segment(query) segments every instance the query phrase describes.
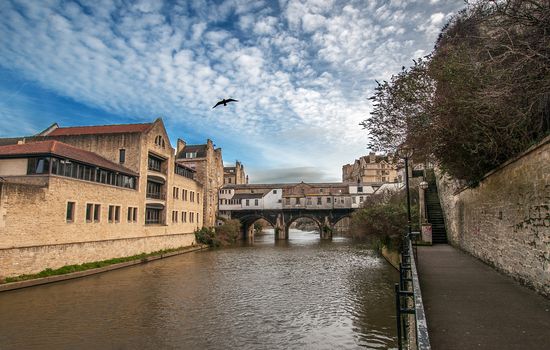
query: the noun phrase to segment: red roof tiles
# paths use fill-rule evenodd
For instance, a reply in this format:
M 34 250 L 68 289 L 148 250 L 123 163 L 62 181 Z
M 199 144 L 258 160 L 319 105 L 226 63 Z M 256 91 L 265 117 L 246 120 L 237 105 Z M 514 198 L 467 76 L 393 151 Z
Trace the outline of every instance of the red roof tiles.
M 146 123 L 144 124 L 130 124 L 112 125 L 90 126 L 68 127 L 60 127 L 55 129 L 44 136 L 61 136 L 78 135 L 101 134 L 131 133 L 139 133 L 144 132 L 148 130 L 152 127 L 153 123 Z
M 95 153 L 77 148 L 62 142 L 54 140 L 47 141 L 34 142 L 12 145 L 0 146 L 0 158 L 9 157 L 22 156 L 52 155 L 66 158 L 88 164 L 115 171 L 129 175 L 138 176 L 138 174 L 131 170 L 107 159 Z

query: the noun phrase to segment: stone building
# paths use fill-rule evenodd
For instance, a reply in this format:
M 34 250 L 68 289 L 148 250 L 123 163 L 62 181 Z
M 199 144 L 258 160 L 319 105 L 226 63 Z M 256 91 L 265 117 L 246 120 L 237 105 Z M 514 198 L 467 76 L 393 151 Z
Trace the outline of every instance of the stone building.
M 176 163 L 187 167 L 195 171 L 197 181 L 203 184 L 204 188 L 203 195 L 203 219 L 204 225 L 210 227 L 215 225 L 218 211 L 218 195 L 219 189 L 223 186 L 224 176 L 224 169 L 221 148 L 216 148 L 209 138 L 206 144 L 196 145 L 188 145 L 182 140 L 178 140 L 177 146 Z
M 57 268 L 63 266 L 191 245 L 195 243 L 194 230 L 203 226 L 203 187 L 195 178 L 195 171 L 176 162 L 175 155 L 161 118 L 151 123 L 77 127 L 59 127 L 56 123 L 36 136 L 6 139 L 0 142 L 0 264 L 0 277 L 39 272 L 45 268 Z
M 352 164 L 347 164 L 342 167 L 342 182 L 369 183 L 376 183 L 399 182 L 399 178 L 397 168 L 397 160 L 390 156 L 380 156 L 372 152 L 367 156 L 360 157 Z
M 224 184 L 248 184 L 248 177 L 245 172 L 244 167 L 240 161 L 236 161 L 236 165 L 229 167 L 224 167 Z

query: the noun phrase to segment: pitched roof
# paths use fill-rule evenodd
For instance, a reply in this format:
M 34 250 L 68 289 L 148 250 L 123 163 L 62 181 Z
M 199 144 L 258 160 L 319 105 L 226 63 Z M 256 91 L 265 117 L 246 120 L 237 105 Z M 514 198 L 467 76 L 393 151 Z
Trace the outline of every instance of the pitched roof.
M 206 154 L 207 144 L 204 144 L 200 145 L 186 145 L 180 152 L 177 157 L 179 159 L 187 159 L 202 158 L 206 157 Z M 187 153 L 196 153 L 196 156 L 192 158 L 187 158 Z
M 0 146 L 0 158 L 7 158 L 44 155 L 53 155 L 62 157 L 88 164 L 134 176 L 138 176 L 138 174 L 129 169 L 100 156 L 95 153 L 80 149 L 62 142 L 54 140 L 49 140 L 47 141 L 33 142 L 22 144 Z
M 66 127 L 58 127 L 42 136 L 66 136 L 79 135 L 102 134 L 132 133 L 140 133 L 148 131 L 152 127 L 153 123 L 145 123 L 141 124 L 128 124 L 110 125 L 88 126 Z

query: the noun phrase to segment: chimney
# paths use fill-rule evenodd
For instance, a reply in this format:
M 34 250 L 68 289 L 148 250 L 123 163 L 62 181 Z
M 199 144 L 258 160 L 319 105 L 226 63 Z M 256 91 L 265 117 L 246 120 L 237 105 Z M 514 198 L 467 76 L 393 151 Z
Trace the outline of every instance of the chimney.
M 178 137 L 177 144 L 176 154 L 178 154 L 185 148 L 186 144 L 187 143 L 183 140 L 179 138 Z

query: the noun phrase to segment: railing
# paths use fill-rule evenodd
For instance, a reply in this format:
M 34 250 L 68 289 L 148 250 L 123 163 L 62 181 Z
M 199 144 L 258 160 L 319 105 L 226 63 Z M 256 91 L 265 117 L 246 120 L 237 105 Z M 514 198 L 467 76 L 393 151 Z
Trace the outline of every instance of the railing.
M 414 349 L 429 350 L 431 349 L 422 299 L 416 265 L 415 252 L 410 236 L 406 235 L 403 242 L 403 250 L 401 254 L 401 262 L 399 266 L 400 280 L 395 285 L 396 311 L 397 323 L 398 346 L 399 350 L 403 350 L 403 340 L 407 344 L 406 349 Z M 419 235 L 417 231 L 412 233 L 414 239 Z
M 152 199 L 156 199 L 165 200 L 165 196 L 166 197 L 164 193 L 146 193 L 146 198 Z

